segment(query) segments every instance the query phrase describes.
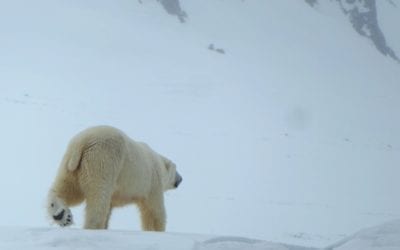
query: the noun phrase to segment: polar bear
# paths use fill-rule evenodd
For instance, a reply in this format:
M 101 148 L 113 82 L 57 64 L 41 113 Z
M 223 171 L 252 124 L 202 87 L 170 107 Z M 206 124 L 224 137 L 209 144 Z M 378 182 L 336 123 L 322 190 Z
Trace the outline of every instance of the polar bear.
M 85 201 L 86 205 L 84 229 L 106 229 L 113 208 L 123 206 L 127 204 L 134 203 L 138 205 L 141 216 L 142 229 L 146 231 L 165 231 L 166 219 L 163 192 L 177 187 L 183 179 L 176 170 L 175 164 L 165 157 L 155 152 L 145 143 L 134 141 L 118 129 L 108 126 L 99 126 L 89 128 L 79 133 L 70 141 L 54 182 L 49 191 L 47 207 L 50 216 L 59 226 L 70 226 L 73 222 L 72 214 L 68 206 L 77 205 Z

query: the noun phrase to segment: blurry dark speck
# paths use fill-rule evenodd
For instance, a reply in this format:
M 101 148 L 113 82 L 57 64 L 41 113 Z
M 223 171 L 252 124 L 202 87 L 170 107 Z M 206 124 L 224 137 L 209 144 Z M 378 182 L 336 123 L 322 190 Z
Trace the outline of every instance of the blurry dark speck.
M 214 44 L 212 42 L 210 45 L 209 43 L 208 49 L 215 52 L 222 54 L 225 54 L 225 50 L 221 48 L 216 48 Z
M 180 1 L 178 0 L 158 0 L 162 5 L 167 12 L 168 14 L 177 16 L 181 23 L 184 23 L 188 17 L 186 12 L 181 8 Z
M 308 128 L 312 120 L 311 113 L 304 108 L 300 107 L 295 107 L 287 113 L 286 118 L 287 123 L 290 128 L 300 130 L 304 130 Z

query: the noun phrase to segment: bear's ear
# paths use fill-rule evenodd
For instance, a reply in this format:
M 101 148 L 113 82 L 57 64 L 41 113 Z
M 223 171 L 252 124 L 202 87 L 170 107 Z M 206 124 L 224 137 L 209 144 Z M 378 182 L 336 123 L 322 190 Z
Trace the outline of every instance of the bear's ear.
M 170 160 L 164 157 L 164 160 L 165 166 L 167 170 L 168 171 L 170 171 L 174 166 L 175 168 L 175 164 Z
M 165 157 L 161 155 L 161 158 L 164 164 L 166 169 L 169 170 L 171 167 L 171 161 Z
M 171 166 L 171 161 L 170 161 L 166 159 L 164 162 L 165 162 L 165 166 L 168 172 L 169 170 L 170 172 Z

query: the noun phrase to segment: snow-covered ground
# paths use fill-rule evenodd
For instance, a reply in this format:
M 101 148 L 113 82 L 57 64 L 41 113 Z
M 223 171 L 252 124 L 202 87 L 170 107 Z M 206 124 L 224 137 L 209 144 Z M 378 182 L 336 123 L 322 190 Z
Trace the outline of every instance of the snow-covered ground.
M 2 171 L 4 176 L 0 190 L 3 217 L 0 224 L 7 232 L 9 227 L 38 228 L 50 227 L 44 209 L 45 198 L 69 139 L 87 126 L 106 124 L 118 127 L 135 139 L 144 141 L 176 162 L 184 180 L 179 190 L 167 192 L 166 203 L 168 218 L 167 231 L 192 234 L 227 235 L 307 246 L 326 247 L 362 229 L 400 218 L 399 182 L 400 142 L 400 68 L 398 63 L 381 55 L 367 40 L 356 34 L 346 19 L 340 19 L 341 10 L 330 9 L 329 4 L 318 10 L 311 8 L 303 1 L 279 0 L 259 1 L 223 0 L 186 0 L 183 6 L 189 17 L 184 24 L 167 14 L 157 1 L 108 0 L 35 0 L 0 1 L 0 95 Z M 124 230 L 123 236 L 140 229 L 137 210 L 130 206 L 114 211 L 110 226 L 111 230 Z M 83 208 L 73 208 L 76 221 L 70 235 L 57 230 L 23 230 L 18 232 L 43 235 L 39 240 L 45 242 L 53 237 L 74 237 L 82 234 Z M 383 17 L 379 16 L 391 47 L 397 50 L 400 39 L 395 22 Z M 397 17 L 400 13 L 399 9 L 385 2 L 381 10 Z M 221 54 L 208 49 L 210 43 L 226 52 Z M 176 237 L 172 234 L 159 237 Z
M 28 250 L 42 250 L 53 249 L 68 250 L 72 249 L 99 250 L 117 249 L 122 250 L 128 249 L 143 250 L 186 250 L 190 249 L 201 250 L 221 250 L 228 249 L 233 250 L 237 249 L 256 250 L 274 249 L 279 250 L 304 250 L 301 247 L 289 246 L 250 239 L 237 237 L 216 237 L 201 235 L 190 235 L 165 233 L 113 231 L 90 231 L 71 229 L 58 230 L 56 229 L 30 229 L 12 228 L 0 229 L 0 249 L 5 250 L 23 249 Z
M 145 250 L 186 250 L 190 249 L 197 250 L 318 250 L 314 248 L 275 243 L 241 237 L 196 235 L 171 233 L 139 232 L 117 231 L 109 231 L 99 230 L 95 231 L 75 229 L 55 229 L 45 228 L 37 229 L 15 228 L 0 228 L 0 249 L 5 250 L 23 249 L 26 250 L 44 250 L 51 249 L 68 250 L 72 249 L 99 250 L 117 249 L 122 250 L 126 249 Z M 391 222 L 371 228 L 363 230 L 331 246 L 323 249 L 328 250 L 396 250 L 400 249 L 400 220 L 396 220 Z
M 388 222 L 381 225 L 366 229 L 362 230 L 327 248 L 327 250 L 396 250 L 400 249 L 400 220 L 393 220 L 395 221 Z

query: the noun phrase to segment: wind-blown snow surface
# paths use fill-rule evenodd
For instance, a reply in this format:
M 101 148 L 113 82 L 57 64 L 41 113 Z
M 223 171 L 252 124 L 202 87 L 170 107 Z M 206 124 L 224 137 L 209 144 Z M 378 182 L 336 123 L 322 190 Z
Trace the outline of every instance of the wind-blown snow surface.
M 150 249 L 155 250 L 187 250 L 191 249 L 200 250 L 232 250 L 236 249 L 257 250 L 264 250 L 268 249 L 281 250 L 307 250 L 306 248 L 266 242 L 262 241 L 236 237 L 217 237 L 197 235 L 172 234 L 168 233 L 150 233 L 118 231 L 97 231 L 77 230 L 33 229 L 6 228 L 8 229 L 0 229 L 0 248 L 3 250 L 12 250 L 16 249 L 33 250 L 60 249 L 58 250 L 80 249 L 91 250 L 89 249 L 103 250 L 114 249 L 123 250 L 127 249 L 144 250 Z
M 107 124 L 118 127 L 137 140 L 145 141 L 156 150 L 174 160 L 185 181 L 178 190 L 166 193 L 167 231 L 219 235 L 230 235 L 310 246 L 327 246 L 360 229 L 400 217 L 400 202 L 398 198 L 400 167 L 400 115 L 400 68 L 396 62 L 377 53 L 372 45 L 353 31 L 346 20 L 331 18 L 336 13 L 317 12 L 302 1 L 277 0 L 263 1 L 185 1 L 183 8 L 190 18 L 183 24 L 167 13 L 157 1 L 105 0 L 35 0 L 0 1 L 0 93 L 2 176 L 1 187 L 3 226 L 45 227 L 49 225 L 45 215 L 45 198 L 69 139 L 80 130 L 92 125 Z M 130 206 L 113 212 L 110 228 L 114 230 L 139 230 L 138 212 Z M 83 224 L 82 206 L 73 210 L 78 228 Z M 226 51 L 225 55 L 206 49 L 210 43 Z M 383 28 L 396 31 L 387 21 Z
M 329 247 L 325 249 L 329 250 L 395 250 L 400 249 L 400 220 L 395 220 L 384 224 L 367 229 L 362 230 L 355 234 Z
M 199 250 L 296 250 L 317 250 L 317 249 L 269 242 L 239 237 L 221 237 L 200 235 L 142 232 L 112 231 L 97 231 L 69 229 L 35 229 L 13 228 L 0 228 L 0 249 L 5 250 L 12 250 L 16 249 L 33 250 L 38 249 L 42 250 L 51 249 L 84 249 L 88 250 L 93 249 L 100 250 L 117 249 L 122 250 L 126 249 L 145 250 L 149 249 L 158 250 L 186 250 L 190 249 Z M 400 249 L 400 220 L 396 220 L 391 222 L 368 229 L 363 230 L 329 247 L 325 248 L 327 250 L 396 250 Z

